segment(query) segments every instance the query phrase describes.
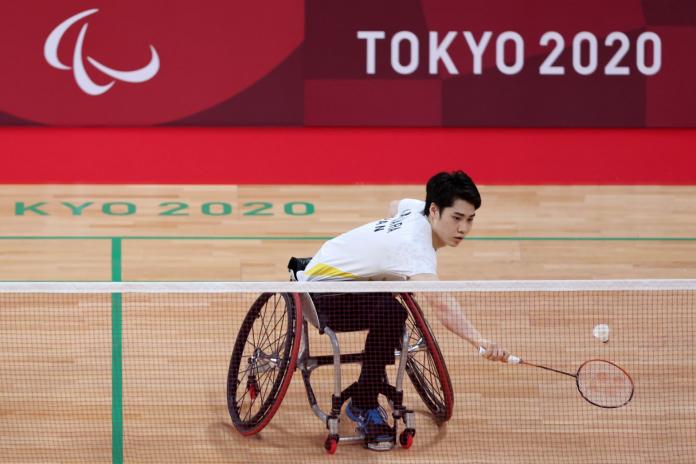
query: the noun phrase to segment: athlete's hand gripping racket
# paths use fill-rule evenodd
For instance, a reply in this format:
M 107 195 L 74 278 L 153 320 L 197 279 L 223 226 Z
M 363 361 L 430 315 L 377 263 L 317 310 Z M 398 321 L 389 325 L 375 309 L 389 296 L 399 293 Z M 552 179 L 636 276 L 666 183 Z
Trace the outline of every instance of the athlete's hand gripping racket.
M 626 405 L 631 401 L 634 391 L 634 384 L 632 378 L 623 368 L 609 361 L 598 359 L 589 360 L 580 365 L 575 374 L 526 361 L 516 356 L 509 356 L 506 362 L 510 364 L 520 364 L 542 369 L 575 378 L 577 388 L 583 399 L 596 406 L 604 408 L 618 408 Z M 479 352 L 482 356 L 486 352 L 485 348 L 479 346 Z

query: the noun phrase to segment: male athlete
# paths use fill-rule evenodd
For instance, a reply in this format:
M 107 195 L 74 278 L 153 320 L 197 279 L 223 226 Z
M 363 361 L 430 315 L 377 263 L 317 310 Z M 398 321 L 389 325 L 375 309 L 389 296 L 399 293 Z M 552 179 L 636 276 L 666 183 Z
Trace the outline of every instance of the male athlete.
M 326 242 L 297 277 L 300 281 L 354 280 L 437 280 L 436 250 L 448 246 L 456 247 L 471 230 L 476 210 L 481 206 L 481 198 L 477 188 L 468 175 L 461 171 L 451 173 L 443 172 L 434 175 L 427 183 L 425 201 L 407 199 L 391 202 L 388 218 L 372 222 L 352 230 Z M 312 294 L 317 311 L 329 327 L 337 332 L 369 329 L 357 391 L 345 409 L 348 417 L 357 423 L 359 430 L 365 435 L 368 448 L 379 450 L 390 449 L 385 443 L 393 443 L 394 439 L 385 411 L 378 405 L 378 392 L 385 375 L 385 366 L 395 362 L 394 349 L 399 347 L 407 312 L 391 293 L 351 294 Z M 477 348 L 485 348 L 485 357 L 493 361 L 506 359 L 508 355 L 496 342 L 484 338 L 468 320 L 457 302 L 433 302 L 439 320 L 450 330 Z

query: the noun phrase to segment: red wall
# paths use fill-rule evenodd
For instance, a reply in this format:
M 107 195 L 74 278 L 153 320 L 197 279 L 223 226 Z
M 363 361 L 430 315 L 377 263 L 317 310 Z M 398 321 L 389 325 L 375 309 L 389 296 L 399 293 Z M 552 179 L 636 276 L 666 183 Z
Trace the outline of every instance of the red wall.
M 481 184 L 696 184 L 696 130 L 664 129 L 452 129 L 278 128 L 272 129 L 250 128 L 97 128 L 1 128 L 0 133 L 1 183 L 47 183 L 260 184 L 343 184 L 360 183 L 399 184 L 422 183 L 437 170 L 463 169 Z

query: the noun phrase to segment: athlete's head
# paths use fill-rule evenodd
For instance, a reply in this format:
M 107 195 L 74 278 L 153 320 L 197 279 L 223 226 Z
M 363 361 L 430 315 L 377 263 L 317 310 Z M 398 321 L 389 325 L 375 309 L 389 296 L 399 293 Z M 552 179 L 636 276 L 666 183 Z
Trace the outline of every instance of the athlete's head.
M 471 229 L 476 211 L 481 205 L 481 199 L 478 189 L 470 177 L 462 171 L 449 172 L 441 172 L 431 177 L 426 186 L 426 194 L 425 207 L 423 214 L 427 216 L 433 231 L 433 244 L 437 248 L 447 245 L 456 247 Z

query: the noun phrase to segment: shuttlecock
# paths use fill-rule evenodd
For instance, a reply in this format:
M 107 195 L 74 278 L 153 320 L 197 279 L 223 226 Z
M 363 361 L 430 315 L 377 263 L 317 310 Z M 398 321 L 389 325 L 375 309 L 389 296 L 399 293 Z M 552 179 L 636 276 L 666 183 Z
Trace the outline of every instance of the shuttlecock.
M 610 327 L 606 324 L 599 324 L 594 327 L 593 332 L 593 336 L 601 342 L 606 343 L 609 341 L 610 331 Z

